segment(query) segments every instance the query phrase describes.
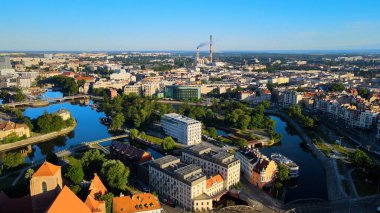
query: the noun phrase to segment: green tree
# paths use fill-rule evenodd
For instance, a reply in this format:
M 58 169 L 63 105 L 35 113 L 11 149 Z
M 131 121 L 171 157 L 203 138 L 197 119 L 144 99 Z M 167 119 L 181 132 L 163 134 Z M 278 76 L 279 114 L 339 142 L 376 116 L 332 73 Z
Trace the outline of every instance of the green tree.
M 209 129 L 209 133 L 210 137 L 215 138 L 213 139 L 217 138 L 217 132 L 216 128 L 212 127 Z
M 283 182 L 287 181 L 288 179 L 289 181 L 289 169 L 283 165 L 282 164 L 278 164 L 276 177 L 278 181 Z
M 243 114 L 239 116 L 237 126 L 238 124 L 239 129 L 244 130 L 246 130 L 249 124 L 250 124 L 251 118 L 250 116 Z
M 26 171 L 26 172 L 24 176 L 25 180 L 29 181 L 32 177 L 33 173 L 34 175 L 34 170 L 30 168 Z
M 115 116 L 112 118 L 111 129 L 114 130 L 120 129 L 125 121 L 125 119 L 123 113 L 117 113 L 116 116 Z
M 240 148 L 243 148 L 247 146 L 248 144 L 246 139 L 242 138 L 238 138 L 235 140 L 235 144 Z
M 135 129 L 131 129 L 129 133 L 131 141 L 132 140 L 133 141 L 138 137 L 139 133 L 139 131 L 138 130 L 134 128 Z
M 80 190 L 81 192 L 81 188 L 80 185 L 74 184 L 76 185 L 72 185 L 69 187 L 71 191 L 75 194 L 77 194 Z
M 68 168 L 65 176 L 71 180 L 74 184 L 79 184 L 83 180 L 84 176 L 83 168 L 82 168 L 81 164 L 77 163 L 75 163 L 71 165 L 70 164 Z
M 121 161 L 115 160 L 109 160 L 105 162 L 104 162 L 101 169 L 101 173 L 102 178 L 108 186 L 114 189 L 124 190 L 127 183 L 127 181 L 129 174 L 129 169 L 126 167 L 124 165 Z
M 24 158 L 22 154 L 18 152 L 8 152 L 10 153 L 6 153 L 3 157 L 2 162 L 4 169 L 8 169 L 16 167 L 23 164 L 25 159 Z
M 89 179 L 92 178 L 93 174 L 96 173 L 100 173 L 100 171 L 105 160 L 105 156 L 99 150 L 95 149 L 87 151 L 82 155 L 81 160 L 81 164 L 83 168 L 86 175 Z
M 167 138 L 166 136 L 163 140 L 162 145 L 161 143 L 162 148 L 166 151 L 171 150 L 175 147 L 175 142 L 172 137 L 168 136 Z
M 361 168 L 368 168 L 372 166 L 373 164 L 373 162 L 371 158 L 363 151 L 359 149 L 356 149 L 354 153 L 352 153 L 350 157 L 351 161 L 356 167 Z
M 106 211 L 107 213 L 111 213 L 112 211 L 112 204 L 114 196 L 111 192 L 109 192 L 103 195 L 97 195 L 97 200 L 105 201 L 106 205 Z

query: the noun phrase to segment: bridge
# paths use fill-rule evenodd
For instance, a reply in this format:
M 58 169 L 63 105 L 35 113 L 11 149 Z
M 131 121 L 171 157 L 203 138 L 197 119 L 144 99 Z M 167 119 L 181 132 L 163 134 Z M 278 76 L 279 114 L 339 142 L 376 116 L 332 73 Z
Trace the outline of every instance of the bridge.
M 92 97 L 88 95 L 75 95 L 73 96 L 67 96 L 59 98 L 47 98 L 43 100 L 30 100 L 18 102 L 14 102 L 10 103 L 2 104 L 3 107 L 10 107 L 27 106 L 43 106 L 48 105 L 53 102 L 57 102 L 70 101 L 77 99 L 89 99 Z
M 122 134 L 124 135 L 120 135 L 107 138 L 101 139 L 95 141 L 87 142 L 83 142 L 79 144 L 68 149 L 63 150 L 55 153 L 57 156 L 58 157 L 62 157 L 73 154 L 77 151 L 83 150 L 85 149 L 94 148 L 99 150 L 106 154 L 109 154 L 109 150 L 102 146 L 100 143 L 112 140 L 124 138 L 129 137 L 129 134 Z

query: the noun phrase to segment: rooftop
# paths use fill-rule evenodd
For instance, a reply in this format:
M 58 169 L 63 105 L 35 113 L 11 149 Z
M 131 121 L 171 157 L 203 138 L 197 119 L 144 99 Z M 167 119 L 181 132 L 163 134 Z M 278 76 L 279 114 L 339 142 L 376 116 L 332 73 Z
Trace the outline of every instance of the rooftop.
M 188 124 L 200 123 L 200 122 L 196 120 L 179 114 L 175 113 L 171 113 L 167 114 L 166 113 L 163 117 L 162 115 L 162 119 L 170 121 L 170 120 L 174 122 L 179 122 L 190 125 Z
M 113 205 L 112 212 L 115 213 L 127 213 L 142 212 L 160 209 L 161 207 L 159 202 L 157 198 L 153 195 L 149 193 L 142 193 L 140 194 L 136 194 L 132 196 L 128 196 L 116 197 L 113 198 Z
M 231 163 L 239 160 L 234 157 L 234 155 L 229 153 L 225 151 L 220 151 L 218 152 L 214 151 L 208 146 L 201 144 L 197 145 L 194 145 L 183 149 L 183 152 L 193 155 L 197 156 L 208 161 L 216 163 L 222 166 L 226 167 Z
M 52 176 L 56 174 L 60 169 L 62 167 L 58 166 L 57 166 L 46 161 L 40 166 L 40 167 L 33 175 L 33 177 L 44 176 Z

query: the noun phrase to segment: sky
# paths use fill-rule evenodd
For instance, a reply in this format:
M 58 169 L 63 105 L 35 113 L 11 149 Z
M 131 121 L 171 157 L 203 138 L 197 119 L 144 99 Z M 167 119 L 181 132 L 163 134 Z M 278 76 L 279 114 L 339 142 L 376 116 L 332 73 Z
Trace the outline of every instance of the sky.
M 272 50 L 341 50 L 364 49 L 380 49 L 380 0 L 374 0 L 32 0 L 0 0 L 0 50 L 17 51 L 106 51 L 114 50 L 119 51 L 150 50 L 194 50 L 198 44 L 207 41 L 212 33 L 214 40 L 214 47 L 216 51 L 231 51 L 244 50 L 249 51 Z

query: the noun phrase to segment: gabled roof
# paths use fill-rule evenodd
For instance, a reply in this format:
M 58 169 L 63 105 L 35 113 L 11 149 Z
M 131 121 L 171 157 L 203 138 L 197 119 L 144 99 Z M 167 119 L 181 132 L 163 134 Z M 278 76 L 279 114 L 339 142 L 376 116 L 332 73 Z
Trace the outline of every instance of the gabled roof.
M 90 194 L 91 196 L 95 197 L 95 194 L 99 194 L 103 195 L 108 191 L 96 173 L 95 173 L 92 181 L 89 188 Z
M 113 213 L 129 213 L 142 212 L 160 209 L 160 204 L 157 198 L 153 195 L 149 193 L 143 193 L 139 194 L 136 194 L 131 197 L 132 196 L 114 197 L 113 200 Z
M 64 186 L 64 187 L 53 202 L 47 211 L 47 213 L 91 213 L 91 211 L 74 193 L 66 186 Z
M 206 180 L 206 188 L 209 188 L 216 183 L 220 183 L 223 182 L 223 177 L 219 174 L 214 176 L 213 176 Z
M 44 176 L 52 176 L 56 174 L 60 169 L 62 167 L 58 166 L 57 166 L 46 161 L 41 165 L 41 166 L 33 175 L 33 177 Z

